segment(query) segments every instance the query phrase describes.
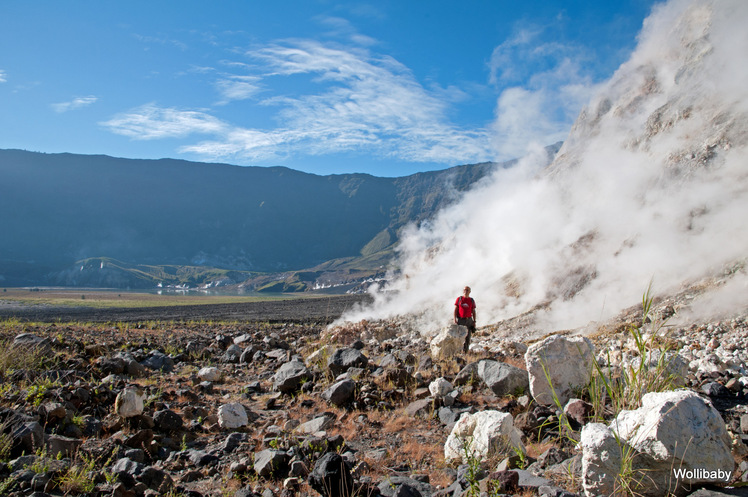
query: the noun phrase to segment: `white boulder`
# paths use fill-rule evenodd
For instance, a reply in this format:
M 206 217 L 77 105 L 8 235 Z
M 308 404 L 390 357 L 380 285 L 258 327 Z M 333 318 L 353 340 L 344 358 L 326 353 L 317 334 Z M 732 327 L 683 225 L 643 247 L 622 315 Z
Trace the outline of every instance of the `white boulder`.
M 454 387 L 449 381 L 442 377 L 440 377 L 429 384 L 429 390 L 431 395 L 436 398 L 442 398 L 448 395 L 454 388 Z
M 630 470 L 622 472 L 635 485 L 638 494 L 652 496 L 681 494 L 692 485 L 706 483 L 728 483 L 736 466 L 731 451 L 731 443 L 724 421 L 711 404 L 689 389 L 658 393 L 648 393 L 642 399 L 642 407 L 636 410 L 621 412 L 608 429 L 599 424 L 589 424 L 583 429 L 580 444 L 583 450 L 583 485 L 587 495 L 606 494 L 609 488 L 620 488 L 622 467 L 631 466 Z
M 465 326 L 453 324 L 443 329 L 437 336 L 433 338 L 430 344 L 431 355 L 435 359 L 451 358 L 462 352 L 468 331 Z
M 594 367 L 595 353 L 593 344 L 588 338 L 579 336 L 570 337 L 558 335 L 554 335 L 530 346 L 526 352 L 525 357 L 531 393 L 536 402 L 542 405 L 551 405 L 555 403 L 553 396 L 554 392 L 562 406 L 574 395 L 574 389 L 587 385 Z
M 214 367 L 204 367 L 199 370 L 197 374 L 199 378 L 203 381 L 214 382 L 218 382 L 221 378 L 221 372 L 218 368 Z
M 143 390 L 139 387 L 135 386 L 127 387 L 120 391 L 115 400 L 115 413 L 121 417 L 126 418 L 137 416 L 142 414 L 144 410 L 144 401 L 145 395 Z
M 612 496 L 617 495 L 616 488 L 620 487 L 620 483 L 617 479 L 622 471 L 622 461 L 623 451 L 614 434 L 606 425 L 599 423 L 589 423 L 582 428 L 579 445 L 582 449 L 582 464 L 583 478 L 582 483 L 586 496 L 608 495 Z M 625 492 L 619 491 L 620 496 Z
M 486 410 L 474 414 L 464 413 L 454 426 L 445 444 L 445 460 L 449 461 L 458 460 L 466 463 L 469 456 L 477 457 L 482 459 L 493 455 L 512 454 L 516 451 L 526 452 L 521 439 L 521 432 L 513 426 L 513 418 L 511 414 L 493 410 Z
M 249 425 L 248 416 L 246 411 L 242 404 L 238 403 L 223 404 L 218 410 L 218 422 L 220 427 L 226 429 L 234 429 Z

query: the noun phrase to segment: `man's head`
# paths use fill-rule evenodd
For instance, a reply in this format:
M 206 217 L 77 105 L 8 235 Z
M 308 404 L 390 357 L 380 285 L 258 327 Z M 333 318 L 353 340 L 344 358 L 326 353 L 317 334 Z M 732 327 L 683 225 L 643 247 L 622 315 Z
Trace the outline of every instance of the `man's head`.
M 463 290 L 463 294 L 466 298 L 467 297 L 469 296 L 471 292 L 471 288 L 469 286 L 465 286 Z

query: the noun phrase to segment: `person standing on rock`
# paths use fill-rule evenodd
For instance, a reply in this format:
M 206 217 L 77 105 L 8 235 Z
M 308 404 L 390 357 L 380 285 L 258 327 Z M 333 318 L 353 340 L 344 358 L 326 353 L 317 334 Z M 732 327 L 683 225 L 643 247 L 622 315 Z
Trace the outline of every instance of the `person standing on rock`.
M 463 294 L 455 301 L 454 320 L 455 324 L 466 326 L 468 331 L 463 348 L 464 352 L 468 352 L 472 334 L 476 328 L 476 304 L 474 299 L 470 297 L 471 289 L 468 285 L 464 287 Z

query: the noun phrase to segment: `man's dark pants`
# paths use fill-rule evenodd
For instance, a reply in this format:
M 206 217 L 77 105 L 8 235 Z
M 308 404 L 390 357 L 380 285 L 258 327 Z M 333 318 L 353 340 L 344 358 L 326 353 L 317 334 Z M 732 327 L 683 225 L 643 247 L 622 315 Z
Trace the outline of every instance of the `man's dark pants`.
M 476 328 L 474 320 L 471 317 L 465 318 L 458 317 L 456 324 L 466 326 L 468 331 L 466 339 L 463 348 L 464 352 L 468 352 L 472 334 Z

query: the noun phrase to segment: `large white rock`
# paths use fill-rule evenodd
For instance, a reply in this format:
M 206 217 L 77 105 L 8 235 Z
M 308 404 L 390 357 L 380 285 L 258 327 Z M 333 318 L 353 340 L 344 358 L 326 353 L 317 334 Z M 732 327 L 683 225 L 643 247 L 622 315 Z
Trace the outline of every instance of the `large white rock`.
M 218 418 L 219 426 L 225 429 L 236 429 L 248 425 L 248 416 L 244 407 L 239 403 L 223 404 L 218 410 Z
M 435 380 L 429 384 L 429 390 L 432 396 L 438 398 L 443 398 L 452 391 L 454 387 L 449 381 L 442 377 Z
M 508 454 L 513 455 L 515 451 L 526 452 L 521 439 L 521 432 L 513 426 L 513 418 L 511 414 L 492 410 L 488 410 L 472 414 L 464 413 L 453 428 L 445 444 L 445 459 L 449 461 L 458 460 L 466 463 L 469 454 L 480 459 L 499 454 Z
M 555 403 L 553 396 L 554 391 L 562 406 L 574 395 L 574 389 L 584 387 L 589 381 L 594 367 L 593 363 L 595 359 L 594 346 L 588 338 L 579 336 L 568 337 L 559 335 L 554 335 L 530 346 L 526 352 L 525 357 L 531 393 L 536 402 L 542 405 L 551 405 Z
M 723 420 L 711 404 L 689 389 L 666 392 L 646 394 L 642 399 L 642 407 L 632 411 L 622 411 L 611 424 L 610 430 L 595 424 L 586 426 L 582 431 L 583 469 L 583 485 L 587 495 L 607 494 L 609 489 L 620 486 L 616 479 L 625 458 L 622 454 L 628 454 L 632 469 L 629 473 L 632 481 L 638 481 L 637 493 L 644 496 L 676 495 L 684 493 L 690 485 L 705 483 L 727 483 L 736 467 L 731 452 L 731 442 Z
M 134 387 L 127 387 L 120 391 L 115 400 L 115 413 L 121 417 L 125 418 L 137 416 L 142 414 L 144 410 L 144 402 L 145 394 L 141 388 L 133 386 Z
M 221 371 L 216 367 L 204 367 L 199 370 L 197 374 L 199 378 L 203 381 L 214 382 L 218 382 L 221 378 Z
M 435 359 L 451 358 L 463 351 L 464 344 L 468 331 L 465 326 L 453 324 L 443 329 L 437 336 L 433 338 L 430 344 L 431 355 Z
M 579 444 L 582 450 L 583 487 L 587 496 L 605 495 L 610 496 L 616 495 L 616 489 L 619 482 L 615 481 L 622 470 L 622 459 L 623 451 L 614 434 L 606 425 L 599 423 L 589 423 L 582 428 Z M 622 491 L 618 495 L 625 495 Z

